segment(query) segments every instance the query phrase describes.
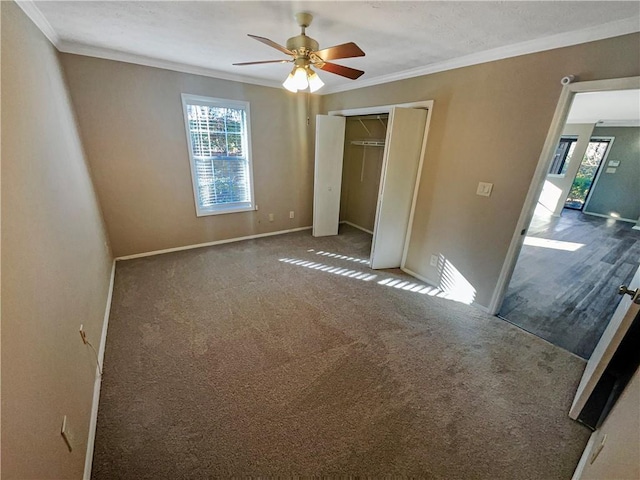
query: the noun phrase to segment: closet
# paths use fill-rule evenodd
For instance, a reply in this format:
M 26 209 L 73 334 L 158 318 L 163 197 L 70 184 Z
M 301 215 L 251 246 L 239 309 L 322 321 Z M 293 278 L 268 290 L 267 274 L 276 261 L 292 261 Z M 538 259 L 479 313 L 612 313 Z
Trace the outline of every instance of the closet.
M 339 220 L 369 233 L 373 234 L 382 167 L 388 118 L 386 113 L 385 115 L 376 115 L 347 117 L 346 121 Z
M 337 115 L 318 115 L 316 123 L 316 140 L 314 186 L 313 236 L 337 235 L 340 219 L 372 232 L 371 268 L 379 269 L 400 267 L 405 246 L 418 174 L 421 165 L 428 111 L 422 108 L 410 108 L 390 107 L 387 112 L 349 117 Z

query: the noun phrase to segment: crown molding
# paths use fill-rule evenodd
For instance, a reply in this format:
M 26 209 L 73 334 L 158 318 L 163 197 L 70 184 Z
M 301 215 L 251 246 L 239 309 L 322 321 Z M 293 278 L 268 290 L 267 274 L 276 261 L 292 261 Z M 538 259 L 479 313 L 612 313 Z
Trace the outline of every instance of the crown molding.
M 73 42 L 59 41 L 56 47 L 60 52 L 80 55 L 105 59 L 163 69 L 226 80 L 275 88 L 281 88 L 280 82 L 233 74 L 212 69 L 140 55 L 104 48 L 80 44 Z
M 332 94 L 416 77 L 508 58 L 605 39 L 628 34 L 640 31 L 640 23 L 637 17 L 633 17 L 584 29 L 558 34 L 472 54 L 403 71 L 358 81 L 357 85 L 349 84 L 323 89 L 322 95 Z
M 634 33 L 640 31 L 640 23 L 636 17 L 632 17 L 591 27 L 497 48 L 415 68 L 332 87 L 327 85 L 318 95 L 325 95 L 363 88 L 445 71 L 518 56 Z M 32 0 L 16 0 L 17 4 L 59 51 L 69 53 L 147 66 L 220 79 L 275 88 L 281 88 L 280 82 L 233 74 L 212 69 L 104 48 L 80 44 L 74 42 L 62 41 L 53 28 Z
M 15 2 L 47 38 L 56 48 L 60 40 L 60 38 L 46 18 L 32 0 L 15 0 Z

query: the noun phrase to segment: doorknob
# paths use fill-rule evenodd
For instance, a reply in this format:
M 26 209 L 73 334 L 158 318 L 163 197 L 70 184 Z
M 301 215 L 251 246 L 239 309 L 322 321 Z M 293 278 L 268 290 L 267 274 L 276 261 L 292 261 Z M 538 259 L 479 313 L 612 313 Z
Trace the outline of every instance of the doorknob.
M 640 295 L 638 295 L 638 289 L 632 290 L 630 290 L 627 286 L 623 285 L 621 285 L 618 289 L 617 293 L 620 295 L 624 295 L 626 294 L 632 297 L 632 300 L 636 303 L 640 304 Z

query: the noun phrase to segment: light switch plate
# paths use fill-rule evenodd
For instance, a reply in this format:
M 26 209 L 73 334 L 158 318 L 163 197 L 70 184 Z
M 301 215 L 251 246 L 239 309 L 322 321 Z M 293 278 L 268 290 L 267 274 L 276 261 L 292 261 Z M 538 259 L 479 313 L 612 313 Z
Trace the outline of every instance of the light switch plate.
M 479 182 L 477 190 L 477 195 L 484 196 L 490 196 L 492 191 L 493 185 L 492 183 L 480 182 Z

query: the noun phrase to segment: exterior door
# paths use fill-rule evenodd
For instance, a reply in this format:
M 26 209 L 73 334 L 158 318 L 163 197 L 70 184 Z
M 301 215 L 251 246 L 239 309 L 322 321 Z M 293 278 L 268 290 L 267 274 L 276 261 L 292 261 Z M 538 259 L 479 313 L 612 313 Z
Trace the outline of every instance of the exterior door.
M 640 311 L 640 267 L 639 267 L 628 287 L 631 291 L 636 290 L 632 296 L 625 293 L 588 362 L 569 413 L 572 419 L 577 419 L 606 368 L 632 323 Z M 603 294 L 616 294 L 613 292 L 607 292 Z
M 314 185 L 313 220 L 312 233 L 314 237 L 337 235 L 339 224 L 340 199 L 345 135 L 345 117 L 338 116 L 316 115 L 316 133 Z
M 421 155 L 428 110 L 394 107 L 390 113 L 386 136 L 386 140 L 373 236 L 370 267 L 374 269 L 395 268 L 400 267 L 403 253 L 413 197 Z
M 592 137 L 589 142 L 585 153 L 572 184 L 564 205 L 565 208 L 583 210 L 588 196 L 598 173 L 601 168 L 603 161 L 606 157 L 613 138 L 600 138 Z

